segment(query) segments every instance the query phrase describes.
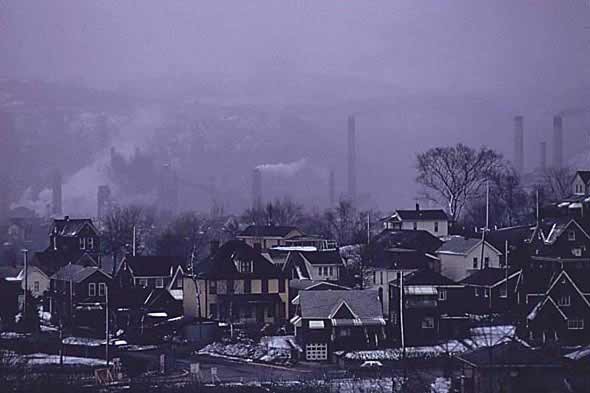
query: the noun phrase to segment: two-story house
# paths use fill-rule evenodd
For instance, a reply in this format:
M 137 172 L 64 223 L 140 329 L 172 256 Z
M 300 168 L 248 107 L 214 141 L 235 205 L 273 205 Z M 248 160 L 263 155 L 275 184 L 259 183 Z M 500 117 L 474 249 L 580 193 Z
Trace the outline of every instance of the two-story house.
M 309 361 L 325 361 L 333 358 L 334 352 L 342 350 L 357 350 L 378 348 L 385 339 L 385 322 L 377 291 L 371 290 L 310 290 L 299 292 L 299 302 L 295 316 L 290 320 L 294 327 L 296 340 L 304 349 L 305 359 Z
M 237 240 L 241 240 L 253 248 L 262 251 L 268 250 L 274 247 L 287 246 L 289 240 L 303 236 L 305 234 L 295 227 L 291 226 L 263 225 L 250 225 L 237 236 Z
M 338 250 L 334 250 L 316 251 L 294 251 L 290 252 L 283 267 L 283 271 L 287 274 L 290 279 L 328 281 L 336 282 L 340 280 L 341 272 L 344 266 L 344 262 Z
M 411 345 L 428 344 L 444 338 L 459 338 L 466 335 L 468 320 L 464 306 L 464 286 L 432 270 L 421 270 L 406 274 L 390 283 L 389 318 L 392 330 L 391 337 L 399 343 L 401 339 L 401 324 L 403 312 L 403 328 L 405 341 Z
M 114 276 L 114 281 L 122 288 L 136 286 L 151 289 L 171 289 L 182 290 L 182 277 L 184 273 L 183 265 L 185 263 L 182 257 L 170 256 L 132 256 L 128 255 L 123 258 Z
M 590 171 L 584 171 L 578 170 L 576 173 L 572 182 L 572 195 L 590 195 Z
M 67 264 L 51 276 L 50 286 L 52 319 L 58 323 L 62 322 L 66 326 L 73 327 L 78 330 L 97 332 L 104 331 L 106 297 L 108 293 L 108 289 L 111 285 L 112 279 L 110 275 L 97 267 L 86 267 L 74 264 Z
M 517 298 L 515 293 L 517 284 L 521 274 L 521 270 L 517 268 L 487 268 L 476 271 L 461 281 L 460 283 L 465 286 L 465 296 L 463 299 L 465 310 L 471 314 L 480 315 L 487 315 L 495 313 L 501 313 L 506 315 L 515 314 L 516 310 Z
M 389 230 L 423 230 L 427 231 L 433 235 L 439 237 L 445 237 L 449 235 L 449 218 L 443 209 L 421 209 L 418 203 L 415 210 L 397 210 L 391 215 L 382 219 L 384 229 Z
M 461 280 L 478 270 L 486 268 L 499 268 L 503 266 L 502 252 L 497 249 L 487 241 L 483 242 L 481 238 L 467 238 L 460 236 L 454 236 L 448 240 L 435 252 L 440 260 L 440 272 L 445 276 L 456 281 Z M 482 256 L 482 247 L 483 249 L 483 259 Z
M 188 318 L 209 318 L 225 321 L 240 322 L 248 324 L 279 323 L 286 320 L 289 299 L 288 288 L 288 278 L 285 272 L 266 258 L 258 251 L 243 241 L 233 240 L 225 243 L 205 260 L 196 265 L 194 269 L 194 277 L 185 276 L 184 281 L 183 299 L 184 315 Z

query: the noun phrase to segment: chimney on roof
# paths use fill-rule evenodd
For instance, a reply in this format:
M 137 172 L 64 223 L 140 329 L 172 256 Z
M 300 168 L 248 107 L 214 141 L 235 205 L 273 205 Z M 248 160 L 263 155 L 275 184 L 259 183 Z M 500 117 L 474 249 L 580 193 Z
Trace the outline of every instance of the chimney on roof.
M 563 166 L 563 123 L 561 115 L 556 115 L 553 119 L 553 167 L 556 169 L 561 169 Z
M 54 172 L 52 182 L 52 213 L 57 216 L 62 215 L 62 176 L 61 171 L 56 169 Z
M 419 203 L 416 203 L 415 206 L 416 207 L 416 211 L 420 211 L 420 207 Z
M 524 125 L 523 116 L 515 116 L 514 119 L 514 166 L 516 170 L 519 174 L 522 174 L 524 170 Z
M 67 215 L 65 216 L 64 217 L 64 221 L 69 221 L 70 217 Z

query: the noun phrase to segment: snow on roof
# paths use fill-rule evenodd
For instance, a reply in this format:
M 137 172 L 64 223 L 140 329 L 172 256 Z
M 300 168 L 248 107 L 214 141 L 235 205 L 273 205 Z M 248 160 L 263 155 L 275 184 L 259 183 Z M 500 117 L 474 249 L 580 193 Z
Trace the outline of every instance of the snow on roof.
M 427 286 L 415 285 L 417 286 L 411 285 L 413 286 L 404 286 L 404 294 L 411 295 L 437 295 L 438 293 L 437 289 L 433 286 Z
M 167 313 L 163 312 L 149 312 L 151 313 L 147 313 L 148 318 L 149 317 L 156 318 L 167 318 Z
M 25 357 L 28 365 L 56 365 L 60 364 L 60 355 L 52 355 L 40 353 L 36 353 L 34 354 L 28 355 Z M 106 361 L 101 359 L 88 358 L 69 356 L 63 356 L 63 363 L 67 365 L 81 365 L 85 366 L 94 367 L 102 366 L 106 365 Z
M 279 246 L 277 247 L 273 247 L 272 250 L 281 251 L 295 251 L 310 252 L 317 251 L 317 247 L 311 246 Z
M 169 291 L 172 297 L 176 300 L 182 300 L 183 298 L 183 290 L 181 289 L 173 289 Z

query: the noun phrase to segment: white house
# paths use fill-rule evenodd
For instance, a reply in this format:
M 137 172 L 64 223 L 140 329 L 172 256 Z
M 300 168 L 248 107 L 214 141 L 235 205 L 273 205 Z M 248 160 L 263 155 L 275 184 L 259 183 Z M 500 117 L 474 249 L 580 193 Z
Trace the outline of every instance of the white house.
M 501 267 L 501 259 L 502 253 L 486 241 L 483 246 L 483 260 L 482 257 L 482 239 L 472 238 L 466 238 L 459 236 L 454 236 L 443 244 L 436 252 L 440 260 L 440 266 L 441 274 L 455 281 L 460 281 L 475 271 L 488 267 L 493 268 L 497 268 Z
M 590 171 L 577 171 L 575 176 L 572 182 L 572 193 L 575 195 L 586 195 L 590 194 Z
M 438 237 L 446 237 L 449 233 L 449 219 L 446 213 L 441 209 L 421 209 L 418 203 L 415 210 L 397 210 L 390 216 L 382 219 L 385 230 L 424 230 Z

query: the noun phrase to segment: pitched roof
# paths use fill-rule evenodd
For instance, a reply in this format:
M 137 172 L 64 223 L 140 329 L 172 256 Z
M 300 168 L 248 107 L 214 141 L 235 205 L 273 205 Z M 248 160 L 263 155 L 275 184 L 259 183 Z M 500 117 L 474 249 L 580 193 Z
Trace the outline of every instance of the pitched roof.
M 376 290 L 326 290 L 324 291 L 303 291 L 299 292 L 300 302 L 301 317 L 305 319 L 330 319 L 334 312 L 336 312 L 342 303 L 345 303 L 350 310 L 360 319 L 366 319 L 383 318 L 382 307 Z
M 261 225 L 250 225 L 237 236 L 252 237 L 284 237 L 293 231 L 297 230 L 297 228 L 292 226 Z
M 86 267 L 79 265 L 73 264 L 69 264 L 59 269 L 53 276 L 52 274 L 51 279 L 55 280 L 66 281 L 71 281 L 75 283 L 80 283 L 93 274 L 97 272 L 100 272 L 109 278 L 111 276 L 97 267 Z
M 508 273 L 504 268 L 486 268 L 478 270 L 462 280 L 461 279 L 461 283 L 466 285 L 487 286 L 493 286 L 498 283 L 502 281 L 506 278 L 506 274 L 510 279 L 514 278 L 519 271 L 518 269 L 513 267 L 508 269 Z
M 62 219 L 54 219 L 53 225 L 51 229 L 51 233 L 55 233 L 61 236 L 70 237 L 75 236 L 88 224 L 92 229 L 96 231 L 91 219 L 72 219 L 68 217 Z
M 444 286 L 452 286 L 459 285 L 458 283 L 430 269 L 423 270 L 419 270 L 405 275 L 404 274 L 403 285 L 421 285 Z M 391 283 L 397 285 L 400 280 L 397 279 Z
M 501 367 L 505 366 L 538 367 L 560 367 L 560 361 L 539 350 L 535 350 L 528 347 L 517 341 L 509 341 L 495 346 L 482 348 L 459 356 L 459 359 L 478 367 Z
M 0 279 L 11 278 L 16 278 L 19 274 L 21 270 L 21 268 L 19 268 L 11 266 L 0 266 Z
M 423 230 L 384 230 L 374 238 L 372 242 L 377 245 L 381 245 L 386 248 L 401 248 L 417 250 L 425 252 L 434 252 L 442 245 L 442 241 L 427 231 Z
M 222 245 L 215 254 L 209 257 L 195 266 L 195 272 L 199 277 L 206 278 L 228 279 L 244 277 L 271 278 L 276 278 L 284 276 L 280 268 L 272 263 L 259 252 L 244 242 L 239 240 L 231 240 Z M 239 273 L 234 262 L 234 261 L 253 261 L 253 273 Z
M 83 266 L 97 266 L 98 264 L 96 260 L 84 250 L 72 250 L 71 252 L 67 252 L 59 250 L 54 250 L 51 248 L 46 249 L 48 250 L 34 253 L 31 262 L 31 264 L 38 267 L 49 276 L 56 272 L 62 267 L 70 263 Z
M 583 182 L 586 184 L 589 182 L 590 182 L 590 171 L 586 171 L 580 170 L 576 172 L 576 175 L 579 175 Z
M 508 241 L 510 247 L 522 246 L 526 240 L 530 240 L 534 230 L 534 226 L 530 225 L 523 225 L 521 226 L 507 227 L 491 231 L 486 234 L 486 241 L 493 245 L 497 250 L 504 250 L 506 241 Z
M 437 253 L 455 254 L 464 255 L 468 253 L 472 249 L 477 246 L 481 244 L 481 239 L 477 238 L 466 238 L 462 236 L 453 236 L 440 247 L 437 251 Z M 495 249 L 493 246 L 486 241 L 485 244 Z
M 394 215 L 396 214 L 403 220 L 449 220 L 448 216 L 444 210 L 440 209 L 418 209 L 410 210 L 396 210 Z
M 178 266 L 184 265 L 184 261 L 182 257 L 172 256 L 126 256 L 122 265 L 127 264 L 131 269 L 135 277 L 157 277 L 168 276 L 174 273 Z
M 343 260 L 338 250 L 326 250 L 324 251 L 299 251 L 300 255 L 307 260 L 310 264 L 315 265 L 343 265 Z
M 326 289 L 330 290 L 335 289 L 344 290 L 348 290 L 349 288 L 336 284 L 331 282 L 318 280 L 298 279 L 289 280 L 289 287 L 294 289 L 301 290 L 322 290 Z
M 374 253 L 369 261 L 368 265 L 372 267 L 385 269 L 404 270 L 427 269 L 432 262 L 439 259 L 437 257 L 420 251 L 403 249 L 386 249 Z

